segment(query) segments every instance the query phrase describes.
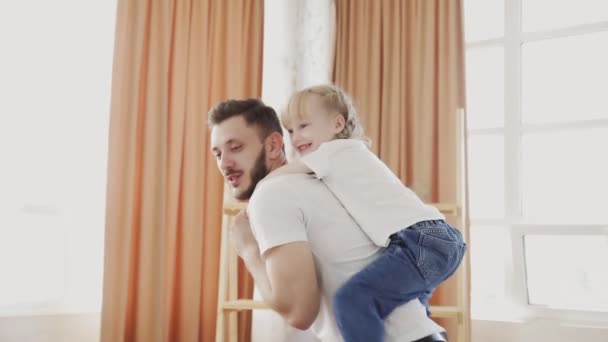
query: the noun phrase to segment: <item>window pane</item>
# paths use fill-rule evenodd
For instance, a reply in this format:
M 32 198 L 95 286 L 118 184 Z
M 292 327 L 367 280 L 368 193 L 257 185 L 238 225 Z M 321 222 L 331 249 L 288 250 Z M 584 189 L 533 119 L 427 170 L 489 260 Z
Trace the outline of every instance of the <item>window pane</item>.
M 608 259 L 608 236 L 602 235 L 534 235 L 524 236 L 527 282 L 530 304 L 543 305 L 555 308 L 608 311 L 608 269 L 605 264 Z
M 511 268 L 511 244 L 509 231 L 503 226 L 477 226 L 473 225 L 471 228 L 471 240 L 469 246 L 471 269 L 471 303 L 474 316 L 477 312 L 484 315 L 491 314 L 487 309 L 493 307 L 499 310 L 503 310 L 495 305 L 498 302 L 504 302 L 506 298 L 509 280 L 508 276 Z
M 504 120 L 504 49 L 501 47 L 469 48 L 466 53 L 466 86 L 468 127 L 473 129 L 477 128 L 502 127 Z
M 523 30 L 527 32 L 567 27 L 577 25 L 594 23 L 599 21 L 608 20 L 608 2 L 605 0 L 579 0 L 575 1 L 569 0 L 522 0 L 522 20 Z
M 469 196 L 471 217 L 474 219 L 483 218 L 502 218 L 504 215 L 504 139 L 502 134 L 498 135 L 470 135 L 468 147 L 469 154 L 468 158 L 469 166 Z
M 531 133 L 523 135 L 523 212 L 525 220 L 529 222 L 562 223 L 608 223 L 608 202 L 605 197 L 608 192 L 608 155 L 606 151 L 608 144 L 608 128 L 594 128 L 592 129 L 575 129 L 558 132 Z
M 529 43 L 523 46 L 522 83 L 522 113 L 524 122 L 531 123 L 561 122 L 575 120 L 608 118 L 608 103 L 606 99 L 606 83 L 608 79 L 608 32 L 604 32 Z
M 464 0 L 465 12 L 465 34 L 467 42 L 476 41 L 494 38 L 502 37 L 504 33 L 504 4 L 503 0 Z

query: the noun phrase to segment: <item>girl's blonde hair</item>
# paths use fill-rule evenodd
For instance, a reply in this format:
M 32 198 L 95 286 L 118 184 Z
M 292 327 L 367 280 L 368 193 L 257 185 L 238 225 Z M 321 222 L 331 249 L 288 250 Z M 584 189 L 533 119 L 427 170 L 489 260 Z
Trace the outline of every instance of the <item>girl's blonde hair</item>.
M 359 119 L 356 109 L 350 97 L 340 88 L 334 85 L 327 84 L 308 87 L 296 92 L 290 97 L 286 110 L 281 114 L 281 121 L 284 126 L 288 126 L 294 119 L 303 119 L 306 114 L 304 112 L 304 101 L 308 96 L 313 95 L 320 96 L 325 107 L 330 114 L 336 114 L 340 115 L 344 118 L 345 124 L 344 129 L 337 134 L 335 138 L 342 139 L 356 139 L 363 140 L 366 144 L 370 144 L 369 138 L 364 135 L 364 131 Z

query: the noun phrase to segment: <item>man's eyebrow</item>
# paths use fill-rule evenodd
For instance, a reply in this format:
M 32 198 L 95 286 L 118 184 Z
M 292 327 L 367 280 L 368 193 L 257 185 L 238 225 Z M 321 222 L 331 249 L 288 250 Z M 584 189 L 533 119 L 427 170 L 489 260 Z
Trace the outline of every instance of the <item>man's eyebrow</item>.
M 222 145 L 231 145 L 239 143 L 242 143 L 234 138 L 232 138 L 228 140 Z M 212 151 L 215 152 L 219 152 L 220 150 L 221 149 L 217 146 L 213 146 L 215 147 L 212 147 Z
M 229 139 L 226 143 L 226 145 L 231 145 L 236 143 L 240 143 L 242 142 L 235 139 L 236 138 L 233 138 Z

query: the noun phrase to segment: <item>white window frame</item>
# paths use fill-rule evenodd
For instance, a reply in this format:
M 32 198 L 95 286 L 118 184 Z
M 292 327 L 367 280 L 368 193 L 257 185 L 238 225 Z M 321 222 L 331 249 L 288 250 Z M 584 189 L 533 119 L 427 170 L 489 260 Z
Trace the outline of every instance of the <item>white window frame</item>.
M 568 230 L 562 225 L 532 224 L 523 220 L 522 209 L 522 137 L 524 133 L 537 132 L 554 132 L 566 130 L 604 127 L 608 128 L 608 119 L 579 120 L 574 122 L 562 122 L 539 124 L 523 124 L 521 107 L 522 103 L 521 88 L 522 82 L 522 45 L 529 42 L 566 37 L 576 35 L 608 31 L 608 21 L 528 33 L 522 32 L 522 0 L 504 0 L 504 37 L 466 42 L 466 50 L 491 47 L 504 47 L 504 127 L 468 129 L 467 137 L 502 134 L 504 138 L 504 179 L 505 213 L 503 219 L 479 219 L 471 218 L 471 226 L 504 226 L 509 230 L 512 244 L 512 259 L 509 268 L 511 272 L 507 276 L 507 288 L 505 308 L 479 308 L 476 319 L 518 322 L 530 318 L 544 318 L 578 326 L 592 326 L 596 324 L 604 328 L 608 325 L 608 312 L 570 310 L 549 308 L 529 304 L 525 270 L 525 260 L 523 236 L 532 233 L 540 233 L 550 235 L 608 235 L 608 225 L 568 225 Z
M 608 236 L 608 225 L 550 225 L 528 224 L 513 224 L 510 229 L 513 252 L 514 273 L 513 277 L 514 283 L 513 289 L 514 299 L 518 301 L 517 305 L 523 308 L 522 313 L 524 317 L 545 318 L 573 324 L 585 323 L 590 324 L 596 323 L 604 327 L 608 324 L 608 312 L 590 311 L 584 310 L 551 308 L 539 305 L 530 304 L 528 299 L 529 295 L 526 280 L 526 272 L 524 242 L 524 236 L 529 234 L 550 236 L 555 235 L 562 236 L 566 235 L 577 236 L 601 235 Z

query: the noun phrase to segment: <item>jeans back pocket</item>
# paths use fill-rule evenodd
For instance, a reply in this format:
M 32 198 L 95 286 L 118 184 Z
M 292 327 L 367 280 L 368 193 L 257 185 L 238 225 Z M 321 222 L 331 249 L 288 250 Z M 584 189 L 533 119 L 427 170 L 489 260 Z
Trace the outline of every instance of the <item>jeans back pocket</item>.
M 446 226 L 438 228 L 425 228 L 419 229 L 420 236 L 418 243 L 420 247 L 419 263 L 418 266 L 424 277 L 431 283 L 437 283 L 446 279 L 459 264 L 458 255 L 461 242 L 450 233 Z

